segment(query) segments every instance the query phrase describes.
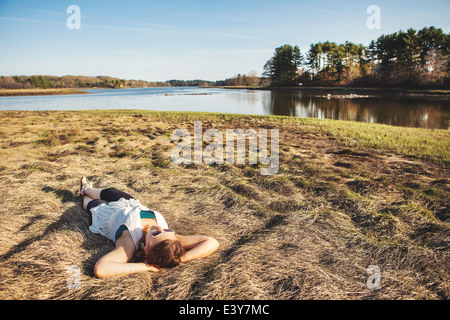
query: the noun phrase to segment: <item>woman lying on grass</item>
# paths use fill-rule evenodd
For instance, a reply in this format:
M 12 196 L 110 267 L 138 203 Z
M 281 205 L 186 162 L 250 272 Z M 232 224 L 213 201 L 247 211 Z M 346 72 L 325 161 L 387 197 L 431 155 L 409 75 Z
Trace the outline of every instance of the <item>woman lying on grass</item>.
M 219 244 L 215 239 L 205 236 L 182 236 L 169 229 L 167 223 L 159 212 L 150 210 L 128 194 L 114 188 L 102 189 L 95 189 L 84 176 L 79 182 L 79 191 L 83 199 L 83 208 L 90 213 L 90 230 L 94 233 L 102 234 L 115 242 L 115 249 L 110 252 L 97 261 L 94 268 L 94 275 L 100 278 L 128 274 L 145 271 L 158 271 L 162 268 L 174 267 L 183 262 L 208 256 L 216 250 Z

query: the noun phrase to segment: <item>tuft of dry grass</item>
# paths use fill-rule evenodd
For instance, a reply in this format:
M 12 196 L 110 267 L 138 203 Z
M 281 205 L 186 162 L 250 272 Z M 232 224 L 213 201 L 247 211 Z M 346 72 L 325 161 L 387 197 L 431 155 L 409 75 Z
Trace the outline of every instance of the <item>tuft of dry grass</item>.
M 4 200 L 0 209 L 1 236 L 0 241 L 0 299 L 341 299 L 450 299 L 449 249 L 450 229 L 450 181 L 446 155 L 441 149 L 439 158 L 413 157 L 411 151 L 393 150 L 388 147 L 349 143 L 345 135 L 356 137 L 361 125 L 348 123 L 343 134 L 340 122 L 213 114 L 112 111 L 76 112 L 57 111 L 53 112 L 0 112 L 0 155 L 0 190 Z M 144 273 L 108 279 L 96 279 L 93 274 L 93 266 L 98 259 L 113 248 L 113 242 L 88 230 L 88 214 L 83 211 L 77 189 L 79 176 L 87 176 L 97 188 L 114 186 L 133 195 L 147 206 L 162 213 L 171 227 L 181 234 L 199 234 L 212 236 L 220 242 L 219 250 L 209 257 L 156 273 Z M 204 128 L 213 126 L 218 129 L 278 128 L 280 132 L 280 170 L 275 176 L 260 176 L 260 165 L 175 165 L 169 160 L 173 145 L 169 134 L 176 128 L 187 128 L 193 135 L 193 122 L 196 118 L 204 121 Z M 369 290 L 366 285 L 368 265 L 377 265 L 381 271 L 381 290 Z M 70 289 L 67 285 L 71 265 L 80 269 L 80 289 Z M 405 144 L 399 133 L 398 145 Z

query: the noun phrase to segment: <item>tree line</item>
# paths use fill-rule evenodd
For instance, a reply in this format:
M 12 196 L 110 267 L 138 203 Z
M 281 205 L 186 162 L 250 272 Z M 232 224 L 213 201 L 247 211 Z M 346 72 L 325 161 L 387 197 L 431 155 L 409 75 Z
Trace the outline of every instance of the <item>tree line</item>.
M 347 41 L 341 44 L 329 41 L 312 43 L 304 56 L 298 47 L 286 44 L 275 49 L 274 56 L 265 63 L 263 75 L 269 78 L 272 86 L 296 86 L 300 84 L 316 86 L 350 85 L 357 86 L 392 87 L 421 87 L 450 88 L 450 34 L 445 34 L 442 29 L 431 27 L 426 27 L 418 31 L 411 28 L 405 32 L 401 30 L 392 34 L 383 35 L 374 40 L 367 46 Z
M 172 80 L 161 82 L 152 82 L 141 80 L 128 80 L 104 76 L 91 77 L 85 76 L 24 76 L 0 77 L 0 88 L 12 89 L 27 88 L 125 88 L 148 87 L 193 86 L 295 86 L 301 84 L 307 86 L 336 86 L 340 85 L 353 86 L 380 87 L 435 88 L 450 88 L 450 34 L 444 33 L 442 29 L 431 26 L 417 31 L 411 28 L 406 31 L 400 31 L 387 35 L 383 35 L 372 41 L 366 46 L 346 41 L 340 44 L 328 41 L 311 44 L 307 52 L 303 54 L 298 46 L 286 44 L 275 49 L 273 56 L 265 63 L 262 77 L 258 77 L 255 71 L 246 74 L 239 74 L 228 79 L 215 81 L 199 80 Z
M 172 80 L 161 82 L 155 82 L 140 80 L 128 80 L 105 76 L 90 77 L 88 76 L 62 76 L 62 77 L 42 75 L 36 75 L 32 76 L 0 76 L 0 88 L 5 89 L 18 89 L 41 88 L 131 88 L 154 87 L 188 86 L 208 86 L 215 85 L 217 82 L 202 80 Z
M 105 76 L 90 77 L 88 76 L 64 76 L 60 77 L 43 75 L 29 76 L 0 76 L 0 89 L 18 89 L 41 88 L 131 88 L 154 87 L 169 87 L 192 86 L 258 86 L 262 84 L 268 85 L 268 82 L 261 81 L 261 78 L 257 76 L 256 72 L 252 71 L 247 75 L 243 74 L 239 74 L 233 77 L 223 80 L 214 81 L 202 80 L 170 80 L 162 82 L 155 82 L 140 80 L 128 80 Z
M 256 71 L 252 71 L 247 74 L 240 74 L 240 73 L 233 77 L 222 80 L 216 81 L 214 85 L 219 86 L 240 86 L 253 87 L 266 85 L 270 84 L 264 79 L 257 76 L 257 72 Z
M 140 80 L 128 80 L 104 76 L 91 77 L 87 76 L 62 76 L 62 77 L 42 75 L 35 75 L 33 76 L 11 76 L 13 77 L 4 76 L 0 77 L 0 88 L 9 89 L 45 88 L 109 88 L 132 87 L 155 86 L 158 84 Z

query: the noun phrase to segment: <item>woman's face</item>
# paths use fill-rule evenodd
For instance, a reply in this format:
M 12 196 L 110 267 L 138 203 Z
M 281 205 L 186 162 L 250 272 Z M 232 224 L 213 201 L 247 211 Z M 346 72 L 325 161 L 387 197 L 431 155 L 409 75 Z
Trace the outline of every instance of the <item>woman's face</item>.
M 165 232 L 163 227 L 156 225 L 152 225 L 149 229 L 145 239 L 145 253 L 147 254 L 148 250 L 153 246 L 157 245 L 160 242 L 164 240 L 177 240 L 175 233 L 176 232 Z M 156 236 L 152 236 L 152 234 L 157 232 L 161 232 Z

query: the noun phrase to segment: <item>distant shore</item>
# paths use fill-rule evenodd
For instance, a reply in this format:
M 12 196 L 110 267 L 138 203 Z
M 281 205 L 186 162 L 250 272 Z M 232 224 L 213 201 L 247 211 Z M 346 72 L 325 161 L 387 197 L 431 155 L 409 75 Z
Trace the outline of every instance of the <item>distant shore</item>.
M 86 94 L 89 93 L 81 89 L 73 88 L 56 88 L 58 89 L 53 88 L 43 89 L 33 88 L 31 89 L 0 89 L 0 96 L 19 96 L 42 95 L 51 95 L 74 94 Z
M 253 90 L 294 91 L 311 92 L 316 94 L 329 95 L 341 95 L 345 96 L 356 95 L 412 95 L 435 96 L 450 97 L 450 90 L 430 89 L 413 89 L 391 88 L 371 88 L 349 87 L 305 87 L 301 86 L 297 87 L 262 87 L 240 86 L 200 86 L 200 88 L 240 89 Z M 43 95 L 83 94 L 87 94 L 89 93 L 82 88 L 48 88 L 44 89 L 34 88 L 29 89 L 0 89 L 0 96 L 20 96 Z M 91 89 L 105 89 L 103 88 L 88 88 Z M 110 88 L 113 89 L 120 89 L 118 88 Z
M 413 89 L 391 88 L 373 88 L 351 87 L 306 87 L 302 86 L 294 87 L 261 87 L 239 86 L 214 86 L 212 87 L 203 87 L 206 88 L 239 89 L 256 90 L 292 91 L 299 91 L 312 92 L 320 94 L 351 94 L 382 95 L 422 95 L 445 96 L 450 96 L 450 90 L 430 89 Z

